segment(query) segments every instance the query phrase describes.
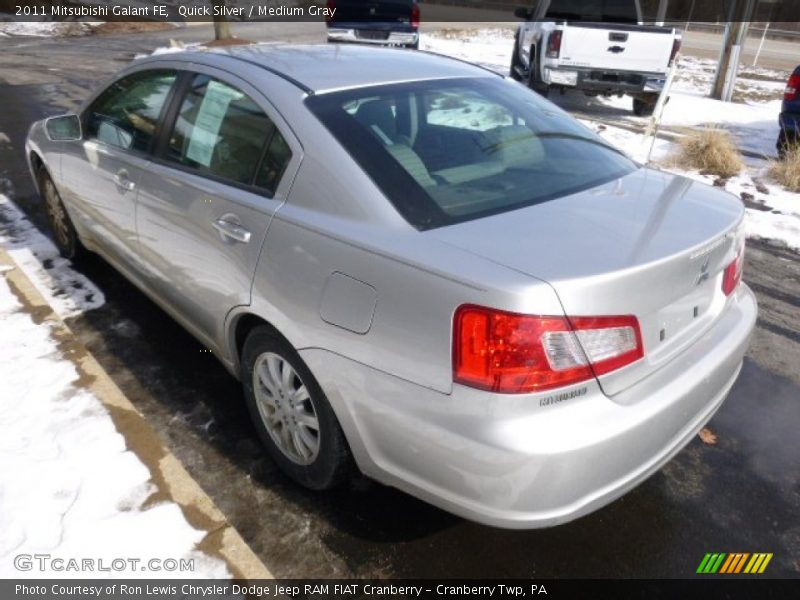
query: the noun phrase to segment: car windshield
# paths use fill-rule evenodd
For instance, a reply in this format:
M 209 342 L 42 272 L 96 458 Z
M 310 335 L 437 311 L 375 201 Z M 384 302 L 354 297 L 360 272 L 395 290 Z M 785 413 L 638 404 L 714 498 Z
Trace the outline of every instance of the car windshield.
M 423 230 L 508 211 L 559 198 L 621 177 L 638 168 L 635 163 L 561 110 L 520 85 L 502 78 L 481 78 L 430 80 L 357 89 L 311 96 L 305 102 L 413 227 Z

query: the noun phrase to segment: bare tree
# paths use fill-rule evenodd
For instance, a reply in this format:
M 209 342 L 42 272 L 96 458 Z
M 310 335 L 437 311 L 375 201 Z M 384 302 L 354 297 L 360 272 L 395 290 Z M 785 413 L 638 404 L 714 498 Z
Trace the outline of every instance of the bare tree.
M 232 36 L 228 19 L 224 16 L 218 14 L 225 5 L 225 0 L 212 0 L 215 10 L 215 14 L 213 18 L 214 22 L 215 39 L 218 40 L 230 39 Z

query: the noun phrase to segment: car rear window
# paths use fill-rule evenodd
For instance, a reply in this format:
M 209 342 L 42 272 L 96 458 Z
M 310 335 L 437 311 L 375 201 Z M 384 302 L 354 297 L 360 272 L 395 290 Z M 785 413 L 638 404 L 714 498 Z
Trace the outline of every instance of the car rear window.
M 425 81 L 365 88 L 312 96 L 306 100 L 308 107 L 345 148 L 405 218 L 416 228 L 423 230 L 508 211 L 551 200 L 622 177 L 637 168 L 636 164 L 561 110 L 522 86 L 500 78 L 478 78 Z

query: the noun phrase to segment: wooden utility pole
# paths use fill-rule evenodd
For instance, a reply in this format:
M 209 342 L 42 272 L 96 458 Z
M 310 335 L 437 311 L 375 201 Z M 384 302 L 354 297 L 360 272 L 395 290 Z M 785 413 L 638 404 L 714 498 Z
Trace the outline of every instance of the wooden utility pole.
M 730 101 L 735 84 L 741 52 L 745 43 L 750 21 L 755 10 L 756 0 L 731 0 L 731 4 L 723 38 L 723 43 L 712 88 L 711 97 L 719 100 Z
M 215 40 L 221 40 L 228 39 L 232 37 L 230 29 L 230 24 L 226 17 L 222 16 L 215 16 L 213 18 L 214 22 Z M 225 6 L 225 0 L 213 0 L 213 4 L 215 8 L 219 7 L 221 8 Z

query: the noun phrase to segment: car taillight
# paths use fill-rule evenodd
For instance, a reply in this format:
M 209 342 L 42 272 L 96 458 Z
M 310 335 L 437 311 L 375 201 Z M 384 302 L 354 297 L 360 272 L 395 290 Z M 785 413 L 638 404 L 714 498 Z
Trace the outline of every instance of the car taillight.
M 722 285 L 722 290 L 727 297 L 733 293 L 742 279 L 744 259 L 744 251 L 745 247 L 743 244 L 739 250 L 734 261 L 727 266 L 724 271 Z
M 420 9 L 419 5 L 415 2 L 412 7 L 411 18 L 411 26 L 414 28 L 419 28 L 421 18 L 420 17 Z
M 800 73 L 795 73 L 790 76 L 785 89 L 784 100 L 787 101 L 793 101 L 797 99 L 800 94 Z
M 562 39 L 562 30 L 555 30 L 550 33 L 548 39 L 546 53 L 546 58 L 558 58 L 560 54 L 561 43 Z
M 334 19 L 333 15 L 335 14 L 336 6 L 336 0 L 327 0 L 326 5 L 327 9 L 325 18 L 326 22 L 332 22 Z
M 638 320 L 633 316 L 563 318 L 559 316 L 539 316 L 518 314 L 472 305 L 463 305 L 456 310 L 454 321 L 453 357 L 454 381 L 468 386 L 500 393 L 531 393 L 574 384 L 618 369 L 642 358 L 644 354 Z
M 667 66 L 671 66 L 681 48 L 682 42 L 681 38 L 676 38 L 673 43 L 673 46 L 671 52 L 669 61 Z

